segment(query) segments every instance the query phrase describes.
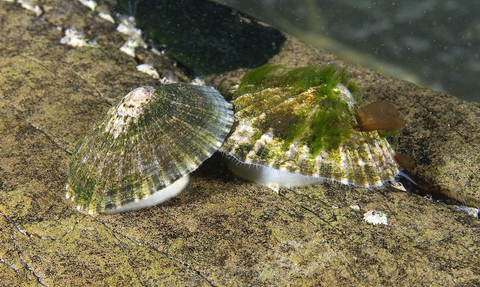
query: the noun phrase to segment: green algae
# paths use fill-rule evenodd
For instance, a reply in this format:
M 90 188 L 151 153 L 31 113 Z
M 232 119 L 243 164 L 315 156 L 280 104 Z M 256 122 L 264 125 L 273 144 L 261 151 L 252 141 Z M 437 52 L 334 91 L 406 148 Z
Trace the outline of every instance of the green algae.
M 238 95 L 257 92 L 268 88 L 285 87 L 291 88 L 293 93 L 299 90 L 306 90 L 312 87 L 322 87 L 316 90 L 318 94 L 329 95 L 331 91 L 341 83 L 345 85 L 353 94 L 356 90 L 355 85 L 348 80 L 345 69 L 339 72 L 334 66 L 322 66 L 316 65 L 291 69 L 288 69 L 281 65 L 268 64 L 248 72 L 243 76 L 236 93 Z
M 337 89 L 339 84 L 343 84 L 352 92 L 356 90 L 355 86 L 349 82 L 345 69 L 339 72 L 334 66 L 310 66 L 297 68 L 289 70 L 282 66 L 268 64 L 247 73 L 244 77 L 235 92 L 236 98 L 248 93 L 254 94 L 258 97 L 267 99 L 271 94 L 261 92 L 268 89 L 281 89 L 282 97 L 287 98 L 303 93 L 312 93 L 315 97 L 317 102 L 321 103 L 321 110 L 316 110 L 314 106 L 307 106 L 296 113 L 297 118 L 287 122 L 287 127 L 276 127 L 284 138 L 283 149 L 288 150 L 290 144 L 305 137 L 311 151 L 314 156 L 323 149 L 329 150 L 338 148 L 340 144 L 350 137 L 356 124 L 353 111 L 349 104 Z M 286 110 L 285 113 L 264 122 L 264 126 L 270 126 L 281 118 L 292 117 L 292 113 L 288 114 Z M 237 107 L 237 111 L 243 109 L 240 103 Z

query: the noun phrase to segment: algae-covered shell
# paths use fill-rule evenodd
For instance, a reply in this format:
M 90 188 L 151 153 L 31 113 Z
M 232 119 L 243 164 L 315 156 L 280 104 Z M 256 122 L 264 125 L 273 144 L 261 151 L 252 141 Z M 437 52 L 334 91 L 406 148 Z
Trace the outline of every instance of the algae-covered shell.
M 358 104 L 347 87 L 353 88 L 346 80 L 345 74 L 337 72 L 333 67 L 307 67 L 288 70 L 282 67 L 267 65 L 246 74 L 235 91 L 233 102 L 235 123 L 221 150 L 230 156 L 229 166 L 237 175 L 261 184 L 283 187 L 305 186 L 328 180 L 361 186 L 381 186 L 383 182 L 393 180 L 399 171 L 395 162 L 393 150 L 384 138 L 379 137 L 377 131 L 363 132 L 356 130 L 357 124 L 355 113 Z
M 169 84 L 154 88 L 149 86 L 137 88 L 125 96 L 117 105 L 113 107 L 91 127 L 76 147 L 69 166 L 66 197 L 76 202 L 78 210 L 84 210 L 91 214 L 107 212 L 121 212 L 156 205 L 180 193 L 188 183 L 188 174 L 194 170 L 220 147 L 233 122 L 233 114 L 231 107 L 215 89 L 207 87 L 182 84 Z

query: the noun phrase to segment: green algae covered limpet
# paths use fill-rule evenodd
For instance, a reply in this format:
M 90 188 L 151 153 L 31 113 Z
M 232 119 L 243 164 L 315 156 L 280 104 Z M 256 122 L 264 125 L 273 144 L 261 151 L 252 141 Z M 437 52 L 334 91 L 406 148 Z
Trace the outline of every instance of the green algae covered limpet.
M 312 66 L 293 69 L 286 69 L 280 66 L 266 65 L 246 74 L 235 91 L 233 100 L 235 124 L 220 150 L 228 155 L 230 168 L 236 175 L 257 183 L 277 187 L 287 187 L 306 186 L 329 180 L 361 186 L 380 186 L 387 181 L 392 181 L 399 172 L 392 149 L 386 140 L 378 135 L 377 131 L 359 131 L 356 118 L 357 102 L 349 90 L 355 88 L 347 82 L 345 72 L 339 72 L 333 67 Z
M 90 128 L 76 147 L 69 166 L 66 197 L 77 203 L 77 209 L 85 211 L 90 214 L 122 212 L 156 205 L 179 194 L 188 184 L 188 174 L 197 168 L 201 163 L 212 155 L 222 144 L 233 123 L 233 114 L 231 105 L 213 88 L 184 84 L 169 84 L 154 88 L 149 86 L 137 88 L 125 96 L 117 105 L 113 107 Z

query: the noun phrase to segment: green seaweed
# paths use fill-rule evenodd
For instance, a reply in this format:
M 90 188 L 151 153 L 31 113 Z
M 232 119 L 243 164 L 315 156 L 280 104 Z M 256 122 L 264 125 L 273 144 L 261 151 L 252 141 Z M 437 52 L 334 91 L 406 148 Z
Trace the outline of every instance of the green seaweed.
M 236 92 L 236 95 L 242 95 L 246 93 L 254 93 L 265 89 L 279 87 L 289 87 L 295 92 L 301 90 L 306 90 L 312 87 L 322 87 L 317 91 L 321 94 L 326 95 L 339 84 L 342 83 L 353 93 L 356 89 L 354 85 L 348 81 L 345 69 L 339 72 L 335 67 L 330 65 L 326 66 L 311 66 L 296 68 L 287 71 L 283 65 L 277 65 L 267 64 L 245 74 Z
M 333 149 L 338 148 L 341 143 L 349 138 L 353 130 L 353 128 L 345 114 L 346 113 L 339 108 L 332 109 L 324 113 L 320 113 L 315 116 L 310 123 L 312 131 L 308 139 L 308 145 L 313 155 L 317 155 L 321 149 Z
M 314 156 L 323 149 L 337 149 L 341 143 L 349 138 L 354 130 L 355 120 L 354 112 L 349 107 L 347 101 L 341 97 L 339 91 L 334 89 L 340 84 L 344 84 L 351 92 L 355 91 L 355 86 L 349 82 L 345 69 L 339 72 L 334 66 L 312 66 L 297 68 L 288 71 L 284 66 L 267 64 L 244 75 L 236 93 L 237 97 L 247 93 L 255 93 L 272 88 L 283 88 L 282 92 L 289 97 L 312 89 L 315 96 L 321 106 L 320 111 L 313 106 L 302 110 L 298 113 L 299 119 L 283 127 L 277 126 L 276 129 L 282 133 L 284 138 L 283 147 L 286 151 L 293 142 L 305 139 L 309 148 Z M 266 126 L 273 124 L 269 122 Z

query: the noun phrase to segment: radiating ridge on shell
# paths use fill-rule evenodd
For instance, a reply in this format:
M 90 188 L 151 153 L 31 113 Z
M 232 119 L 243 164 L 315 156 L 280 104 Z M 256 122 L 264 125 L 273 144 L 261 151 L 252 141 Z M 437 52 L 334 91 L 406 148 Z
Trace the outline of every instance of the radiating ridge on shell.
M 89 129 L 82 140 L 78 143 L 69 167 L 66 196 L 77 203 L 77 208 L 92 214 L 117 210 L 128 211 L 130 205 L 156 194 L 157 202 L 153 204 L 141 205 L 133 209 L 157 204 L 170 198 L 181 192 L 188 182 L 187 178 L 183 179 L 178 189 L 165 191 L 165 194 L 157 194 L 194 170 L 220 147 L 233 122 L 233 113 L 230 106 L 214 88 L 184 84 L 169 84 L 154 88 L 149 86 L 137 88 L 125 96 L 117 105 L 113 107 Z
M 279 66 L 266 65 L 245 75 L 236 91 L 233 99 L 235 124 L 220 150 L 230 156 L 229 168 L 238 175 L 252 181 L 262 184 L 283 187 L 304 186 L 331 180 L 361 186 L 381 186 L 383 182 L 393 180 L 398 171 L 394 158 L 393 150 L 385 139 L 381 138 L 376 131 L 362 132 L 356 130 L 357 123 L 355 115 L 357 103 L 347 87 L 354 88 L 348 83 L 344 72 L 337 72 L 335 68 L 314 66 L 293 69 L 289 69 Z

